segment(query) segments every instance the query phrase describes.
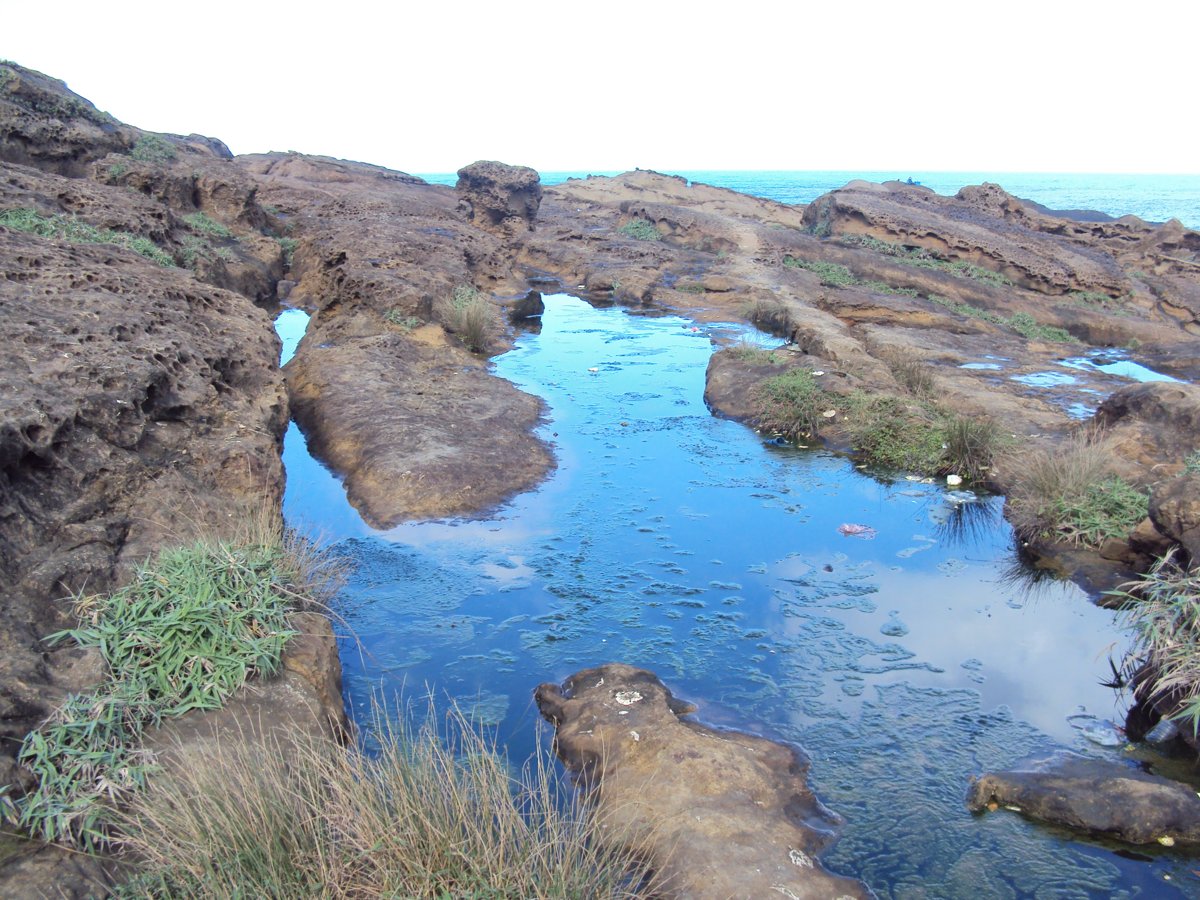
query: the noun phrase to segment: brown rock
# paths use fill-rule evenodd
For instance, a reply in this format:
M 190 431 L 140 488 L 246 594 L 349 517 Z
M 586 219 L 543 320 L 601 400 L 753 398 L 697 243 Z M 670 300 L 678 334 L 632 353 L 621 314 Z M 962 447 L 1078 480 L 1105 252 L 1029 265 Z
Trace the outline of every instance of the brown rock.
M 871 896 L 864 884 L 826 872 L 815 857 L 831 840 L 839 820 L 823 808 L 806 785 L 807 760 L 794 747 L 745 734 L 717 731 L 679 717 L 693 708 L 677 700 L 653 673 L 621 664 L 609 664 L 576 673 L 561 686 L 543 683 L 535 694 L 540 711 L 556 726 L 555 746 L 564 763 L 594 789 L 601 815 L 647 855 L 656 871 L 666 878 L 669 895 L 684 898 L 744 897 L 843 898 Z
M 1123 474 L 1142 482 L 1154 482 L 1182 471 L 1184 459 L 1197 448 L 1197 437 L 1200 433 L 1200 386 L 1182 383 L 1162 382 L 1148 382 L 1124 387 L 1111 394 L 1097 409 L 1094 420 L 1115 443 L 1116 450 L 1123 464 Z
M 1157 486 L 1150 498 L 1149 516 L 1156 530 L 1169 540 L 1182 546 L 1194 565 L 1200 560 L 1200 475 L 1188 475 L 1167 480 Z
M 461 197 L 460 204 L 470 222 L 482 228 L 509 237 L 520 234 L 532 228 L 542 198 L 542 189 L 538 173 L 531 168 L 492 161 L 478 161 L 459 170 L 456 190 Z
M 988 774 L 972 780 L 966 804 L 974 813 L 1004 805 L 1028 817 L 1136 844 L 1146 844 L 1162 840 L 1200 842 L 1200 798 L 1189 786 L 1108 761 L 1075 757 L 1040 763 L 1037 768 Z

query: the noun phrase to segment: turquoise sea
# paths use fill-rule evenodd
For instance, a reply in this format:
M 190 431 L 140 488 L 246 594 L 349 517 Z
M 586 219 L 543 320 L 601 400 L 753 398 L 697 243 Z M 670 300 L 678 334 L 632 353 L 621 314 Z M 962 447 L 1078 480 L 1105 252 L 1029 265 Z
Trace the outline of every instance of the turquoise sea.
M 855 179 L 879 182 L 912 178 L 940 194 L 953 195 L 964 186 L 990 182 L 999 184 L 1010 193 L 1056 210 L 1095 210 L 1115 217 L 1132 214 L 1151 222 L 1164 222 L 1174 217 L 1190 228 L 1200 229 L 1200 175 L 1092 174 L 1046 173 L 862 171 L 666 171 L 692 180 L 786 203 L 806 203 Z M 553 185 L 571 178 L 587 177 L 588 172 L 541 172 L 543 184 Z M 421 174 L 428 182 L 453 185 L 458 177 L 455 173 Z M 611 175 L 620 173 L 607 171 L 590 174 Z

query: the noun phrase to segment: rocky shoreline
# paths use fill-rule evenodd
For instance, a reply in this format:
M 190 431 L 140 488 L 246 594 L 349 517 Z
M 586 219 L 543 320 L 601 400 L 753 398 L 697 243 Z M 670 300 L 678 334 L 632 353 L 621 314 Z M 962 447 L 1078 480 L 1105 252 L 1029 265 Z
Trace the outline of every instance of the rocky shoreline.
M 591 301 L 674 311 L 700 321 L 749 320 L 789 341 L 781 368 L 757 366 L 730 347 L 712 356 L 705 397 L 714 413 L 754 424 L 758 384 L 784 370 L 804 369 L 833 392 L 903 393 L 889 360 L 899 353 L 925 366 L 940 402 L 968 416 L 991 418 L 1025 446 L 1057 446 L 1078 429 L 1080 396 L 1105 396 L 1091 420 L 1111 434 L 1121 475 L 1151 494 L 1147 520 L 1094 553 L 1036 541 L 1030 552 L 1095 586 L 1112 587 L 1175 545 L 1200 554 L 1200 477 L 1185 473 L 1200 421 L 1200 235 L 1179 225 L 1054 213 L 985 184 L 946 198 L 918 186 L 854 182 L 801 208 L 644 171 L 542 187 L 531 169 L 486 162 L 466 167 L 455 190 L 371 165 L 291 153 L 234 157 L 214 138 L 150 134 L 116 121 L 51 78 L 8 63 L 0 65 L 0 328 L 6 339 L 0 347 L 0 563 L 5 583 L 0 634 L 0 784 L 23 784 L 14 756 L 22 738 L 67 696 L 100 678 L 96 656 L 74 649 L 46 650 L 41 638 L 72 624 L 66 596 L 114 587 L 151 552 L 196 533 L 225 533 L 266 504 L 278 516 L 283 487 L 282 434 L 293 416 L 318 456 L 343 476 L 350 501 L 369 524 L 383 529 L 406 520 L 478 513 L 536 485 L 554 465 L 553 453 L 534 434 L 542 404 L 488 372 L 487 356 L 509 346 L 507 321 L 539 312 L 538 290 L 565 290 Z M 343 717 L 331 627 L 323 617 L 309 617 L 309 639 L 293 647 L 278 693 L 289 724 L 324 729 Z M 1177 381 L 1118 386 L 1098 369 L 1079 369 L 1072 388 L 1046 390 L 1032 377 L 1089 348 L 1115 348 Z M 70 869 L 68 896 L 83 896 L 99 871 L 49 851 L 6 859 L 0 877 L 29 897 Z M 281 370 L 270 314 L 282 304 L 306 310 L 313 318 L 293 360 Z M 266 695 L 255 695 L 219 727 L 271 716 Z M 1000 466 L 987 475 L 991 487 L 1007 492 L 1018 473 Z M 846 446 L 835 420 L 824 437 L 833 446 Z

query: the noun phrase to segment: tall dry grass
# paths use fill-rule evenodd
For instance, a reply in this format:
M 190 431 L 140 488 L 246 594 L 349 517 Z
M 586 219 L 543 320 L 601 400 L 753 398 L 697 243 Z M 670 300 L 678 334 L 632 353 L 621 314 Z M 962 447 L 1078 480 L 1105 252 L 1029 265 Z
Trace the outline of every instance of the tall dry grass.
M 344 748 L 321 739 L 290 739 L 287 748 L 276 743 L 227 745 L 220 754 L 195 759 L 169 780 L 158 780 L 136 797 L 122 820 L 124 852 L 139 862 L 144 874 L 122 889 L 126 896 L 419 898 L 609 898 L 641 896 L 654 879 L 633 853 L 621 847 L 619 826 L 601 821 L 563 792 L 547 754 L 541 751 L 518 773 L 511 772 L 506 758 L 454 708 L 439 721 L 431 706 L 425 724 L 416 728 L 408 716 L 392 723 L 378 715 L 367 747 Z
M 1025 539 L 1043 538 L 1096 548 L 1110 537 L 1123 537 L 1146 516 L 1147 496 L 1115 475 L 1113 469 L 1113 443 L 1101 433 L 1080 431 L 1065 445 L 1025 450 L 1005 464 L 1007 470 L 1021 473 L 1008 495 L 1008 515 L 1017 533 Z

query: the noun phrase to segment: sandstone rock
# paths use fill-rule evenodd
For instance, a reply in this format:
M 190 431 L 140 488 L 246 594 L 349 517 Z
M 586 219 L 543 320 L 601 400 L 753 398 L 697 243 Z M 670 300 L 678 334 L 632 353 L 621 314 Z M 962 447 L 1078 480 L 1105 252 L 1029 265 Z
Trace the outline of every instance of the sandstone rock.
M 1146 382 L 1119 389 L 1106 398 L 1095 413 L 1094 421 L 1114 441 L 1126 475 L 1144 483 L 1154 482 L 1182 471 L 1184 458 L 1197 448 L 1197 437 L 1200 433 L 1200 386 L 1182 383 L 1162 382 Z
M 470 222 L 482 228 L 506 236 L 512 237 L 532 228 L 542 198 L 542 189 L 538 173 L 531 168 L 511 165 L 493 161 L 478 161 L 459 170 L 456 190 L 461 196 L 460 204 Z
M 119 122 L 67 88 L 64 83 L 32 70 L 8 62 L 0 64 L 0 160 L 35 166 L 64 175 L 83 175 L 90 162 L 113 152 L 123 152 L 134 145 L 138 131 Z
M 1200 475 L 1187 475 L 1161 482 L 1152 493 L 1150 499 L 1149 516 L 1156 530 L 1170 541 L 1177 543 L 1183 547 L 1193 565 L 1200 564 Z
M 679 717 L 693 708 L 677 700 L 654 674 L 620 663 L 579 671 L 560 686 L 543 683 L 535 694 L 540 711 L 556 726 L 555 748 L 568 767 L 597 792 L 593 796 L 609 826 L 647 854 L 657 872 L 666 877 L 669 895 L 690 898 L 766 897 L 817 898 L 870 897 L 862 883 L 825 872 L 816 857 L 831 842 L 839 820 L 825 810 L 806 785 L 807 760 L 793 747 L 749 735 L 713 730 Z
M 966 805 L 974 812 L 1013 806 L 1024 816 L 1135 844 L 1147 844 L 1162 840 L 1200 842 L 1200 798 L 1189 786 L 1107 761 L 1072 756 L 1042 763 L 1035 769 L 986 774 L 972 781 Z

